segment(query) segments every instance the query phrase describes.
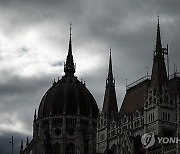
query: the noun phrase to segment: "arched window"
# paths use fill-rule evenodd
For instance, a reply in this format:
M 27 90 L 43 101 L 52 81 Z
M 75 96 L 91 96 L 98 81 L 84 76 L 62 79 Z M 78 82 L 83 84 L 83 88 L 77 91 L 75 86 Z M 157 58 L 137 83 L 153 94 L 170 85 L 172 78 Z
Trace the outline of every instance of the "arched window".
M 53 154 L 60 154 L 60 144 L 59 143 L 55 143 L 53 146 Z
M 75 154 L 75 147 L 73 143 L 68 143 L 66 147 L 66 154 Z

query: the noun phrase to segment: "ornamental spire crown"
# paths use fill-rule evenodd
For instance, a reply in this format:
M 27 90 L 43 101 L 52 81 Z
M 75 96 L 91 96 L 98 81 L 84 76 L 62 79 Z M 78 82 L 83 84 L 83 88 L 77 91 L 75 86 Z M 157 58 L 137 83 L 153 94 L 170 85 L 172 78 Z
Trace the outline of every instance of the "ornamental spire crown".
M 68 53 L 65 65 L 64 64 L 64 68 L 65 76 L 74 76 L 75 70 L 75 66 L 73 58 L 72 49 L 72 38 L 71 27 L 71 23 L 70 25 L 70 35 L 69 44 Z

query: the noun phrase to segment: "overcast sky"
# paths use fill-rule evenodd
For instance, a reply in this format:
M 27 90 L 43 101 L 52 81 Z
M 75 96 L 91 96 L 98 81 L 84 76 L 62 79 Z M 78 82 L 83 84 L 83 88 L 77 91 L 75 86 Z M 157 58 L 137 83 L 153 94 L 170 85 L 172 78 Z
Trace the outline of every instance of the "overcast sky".
M 10 153 L 10 146 L 9 142 L 13 134 L 15 141 L 14 152 L 19 151 L 21 139 L 26 140 L 26 136 L 32 137 L 32 123 L 34 111 L 38 106 L 44 94 L 52 84 L 54 77 L 56 80 L 64 74 L 63 69 L 63 64 L 66 58 L 68 48 L 69 34 L 69 23 L 72 22 L 72 35 L 74 60 L 76 64 L 76 75 L 81 81 L 81 78 L 86 81 L 87 88 L 91 91 L 97 102 L 101 110 L 108 68 L 108 63 L 110 44 L 112 49 L 113 71 L 116 81 L 116 90 L 119 108 L 123 99 L 125 93 L 126 77 L 128 84 L 146 75 L 146 67 L 148 67 L 148 73 L 151 74 L 152 61 L 156 38 L 157 18 L 157 12 L 160 12 L 160 21 L 162 41 L 163 46 L 169 43 L 170 72 L 173 73 L 175 63 L 180 68 L 180 48 L 179 44 L 180 36 L 180 32 L 179 28 L 180 22 L 180 1 L 175 0 L 92 0 L 0 0 L 0 154 L 6 154 Z

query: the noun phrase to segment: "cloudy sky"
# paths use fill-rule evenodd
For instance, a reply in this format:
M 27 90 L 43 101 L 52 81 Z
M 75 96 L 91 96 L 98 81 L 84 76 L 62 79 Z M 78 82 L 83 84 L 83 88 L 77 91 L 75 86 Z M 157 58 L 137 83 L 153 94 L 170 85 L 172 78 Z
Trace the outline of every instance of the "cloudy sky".
M 180 48 L 179 44 L 180 36 L 180 32 L 179 28 L 180 22 L 180 2 L 177 0 L 110 0 L 46 0 L 0 0 L 0 153 L 5 154 L 10 153 L 10 146 L 9 142 L 13 134 L 15 142 L 14 151 L 18 154 L 21 139 L 26 140 L 26 136 L 32 137 L 32 121 L 35 108 L 37 109 L 43 95 L 52 84 L 53 79 L 63 76 L 63 63 L 66 59 L 69 37 L 69 23 L 72 22 L 72 30 L 73 52 L 76 65 L 76 76 L 81 79 L 85 80 L 88 88 L 94 96 L 101 110 L 102 105 L 105 85 L 105 78 L 107 77 L 108 63 L 110 44 L 112 49 L 113 66 L 113 70 L 116 81 L 116 89 L 119 107 L 124 97 L 126 86 L 126 77 L 128 84 L 142 77 L 146 74 L 146 66 L 150 75 L 151 72 L 153 53 L 155 46 L 157 19 L 157 12 L 160 12 L 160 19 L 162 42 L 163 46 L 169 45 L 170 72 L 173 73 L 174 64 L 177 64 L 177 70 L 180 66 Z

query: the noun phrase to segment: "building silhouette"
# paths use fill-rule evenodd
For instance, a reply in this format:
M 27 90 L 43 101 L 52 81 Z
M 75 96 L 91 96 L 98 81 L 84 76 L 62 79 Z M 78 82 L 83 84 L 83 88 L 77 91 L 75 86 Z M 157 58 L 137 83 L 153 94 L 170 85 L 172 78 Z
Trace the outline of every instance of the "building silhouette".
M 94 154 L 96 150 L 96 124 L 98 112 L 98 107 L 94 98 L 87 88 L 84 82 L 78 80 L 77 76 L 74 76 L 75 70 L 75 65 L 73 59 L 72 51 L 71 34 L 71 30 L 70 32 L 69 47 L 66 62 L 64 65 L 64 69 L 65 75 L 59 80 L 54 82 L 51 88 L 50 87 L 43 97 L 40 103 L 37 116 L 35 111 L 34 117 L 33 128 L 33 138 L 30 143 L 27 144 L 25 150 L 21 145 L 21 153 L 29 154 L 31 152 L 34 154 L 75 154 L 73 153 L 82 154 Z
M 100 153 L 127 154 L 159 154 L 163 153 L 168 154 L 180 154 L 179 143 L 169 144 L 162 144 L 157 141 L 157 137 L 175 137 L 180 136 L 180 107 L 180 103 L 179 99 L 180 95 L 180 74 L 175 71 L 170 77 L 166 72 L 165 57 L 168 49 L 163 48 L 161 43 L 160 26 L 158 18 L 157 30 L 156 47 L 154 53 L 152 72 L 151 76 L 147 75 L 140 79 L 127 86 L 126 93 L 119 112 L 117 110 L 117 104 L 115 88 L 115 84 L 113 78 L 112 72 L 111 55 L 110 56 L 110 61 L 108 77 L 106 85 L 106 89 L 104 99 L 103 108 L 98 117 L 97 126 L 97 152 Z M 142 135 L 149 132 L 153 132 L 155 135 L 156 141 L 152 147 L 146 148 L 142 146 L 141 139 Z
M 159 20 L 158 18 L 157 30 L 156 47 L 154 53 L 152 71 L 151 75 L 147 75 L 127 86 L 126 93 L 119 111 L 117 103 L 115 85 L 115 80 L 113 74 L 111 49 L 110 52 L 109 65 L 103 104 L 103 108 L 99 112 L 95 99 L 86 87 L 85 83 L 79 80 L 74 74 L 76 69 L 73 59 L 71 37 L 71 28 L 70 30 L 70 34 L 68 54 L 64 68 L 65 75 L 60 79 L 54 82 L 51 88 L 46 92 L 41 101 L 39 106 L 38 113 L 35 110 L 33 125 L 33 138 L 30 142 L 27 140 L 25 149 L 22 142 L 21 145 L 20 154 L 97 154 L 109 153 L 116 154 L 158 154 L 162 153 L 167 154 L 180 154 L 180 143 L 170 143 L 164 144 L 157 142 L 157 137 L 180 137 L 180 74 L 176 71 L 170 76 L 166 69 L 165 57 L 169 50 L 162 47 Z M 147 148 L 143 147 L 141 140 L 141 135 L 152 131 L 155 135 L 156 141 L 151 147 Z

